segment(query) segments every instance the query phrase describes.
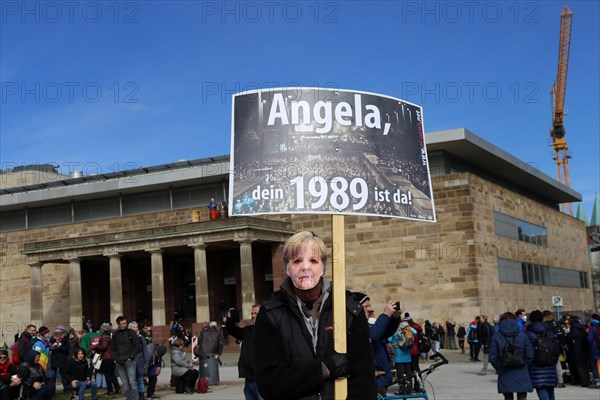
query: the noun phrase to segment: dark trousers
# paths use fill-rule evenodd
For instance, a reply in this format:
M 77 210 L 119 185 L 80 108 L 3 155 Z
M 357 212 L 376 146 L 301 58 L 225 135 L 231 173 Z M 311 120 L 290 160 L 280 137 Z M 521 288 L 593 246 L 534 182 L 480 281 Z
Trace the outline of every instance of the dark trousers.
M 3 386 L 0 390 L 0 400 L 13 400 L 18 398 L 19 394 L 20 386 L 15 386 L 11 387 L 7 386 Z
M 527 397 L 527 392 L 521 392 L 517 393 L 517 400 L 525 400 Z M 505 400 L 513 400 L 514 398 L 514 393 L 503 393 L 504 397 Z
M 590 382 L 588 362 L 585 360 L 580 361 L 572 361 L 574 362 L 569 361 L 569 367 L 574 383 L 579 385 L 583 387 L 587 387 L 590 386 Z
M 416 355 L 411 354 L 411 370 L 413 377 L 414 384 L 413 385 L 414 389 L 419 387 L 418 377 L 418 373 L 420 372 L 419 358 L 420 360 L 420 354 L 414 354 Z
M 464 352 L 465 354 L 465 347 L 464 342 L 465 342 L 464 338 L 462 339 L 459 338 L 459 346 L 463 354 Z
M 481 344 L 477 342 L 469 342 L 470 351 L 470 355 L 471 359 L 478 359 L 481 347 Z
M 152 397 L 155 393 L 155 391 L 157 380 L 157 376 L 151 376 L 153 377 L 149 377 L 147 383 L 147 398 L 148 398 Z
M 195 391 L 195 385 L 199 375 L 199 371 L 195 369 L 189 369 L 186 373 L 180 377 L 176 378 L 176 393 L 182 393 L 185 391 Z
M 103 360 L 100 367 L 99 371 L 105 376 L 107 388 L 107 393 L 114 393 L 120 390 L 120 386 L 115 372 L 115 364 L 114 360 Z

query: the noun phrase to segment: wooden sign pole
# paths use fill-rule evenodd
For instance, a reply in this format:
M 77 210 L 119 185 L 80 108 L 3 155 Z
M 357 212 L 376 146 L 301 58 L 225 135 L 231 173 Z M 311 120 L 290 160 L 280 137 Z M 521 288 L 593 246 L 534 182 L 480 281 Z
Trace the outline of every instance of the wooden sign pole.
M 333 312 L 334 334 L 334 350 L 339 353 L 347 353 L 346 330 L 346 308 L 345 293 L 346 289 L 345 276 L 345 246 L 344 219 L 344 215 L 332 215 L 332 234 L 333 246 L 332 250 L 333 278 Z M 347 378 L 335 380 L 335 400 L 347 400 Z

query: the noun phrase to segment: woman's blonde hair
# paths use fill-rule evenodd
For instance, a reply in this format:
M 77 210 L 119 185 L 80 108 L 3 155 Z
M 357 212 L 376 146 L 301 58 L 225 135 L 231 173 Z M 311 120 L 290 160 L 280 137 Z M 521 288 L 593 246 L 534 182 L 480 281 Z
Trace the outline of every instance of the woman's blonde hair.
M 285 243 L 283 249 L 283 268 L 286 272 L 288 262 L 296 257 L 302 250 L 305 245 L 312 242 L 316 245 L 316 249 L 320 255 L 323 266 L 323 272 L 325 272 L 326 262 L 327 262 L 326 247 L 322 239 L 313 232 L 305 231 L 301 231 L 290 237 Z

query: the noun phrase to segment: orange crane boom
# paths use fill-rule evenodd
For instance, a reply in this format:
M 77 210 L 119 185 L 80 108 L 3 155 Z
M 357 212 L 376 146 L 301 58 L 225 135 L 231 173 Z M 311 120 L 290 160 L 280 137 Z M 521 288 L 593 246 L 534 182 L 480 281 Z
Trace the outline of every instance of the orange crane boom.
M 564 106 L 571 36 L 572 18 L 573 12 L 565 5 L 561 14 L 561 23 L 557 80 L 552 87 L 553 100 L 552 104 L 553 114 L 552 128 L 550 134 L 553 140 L 553 145 L 554 153 L 553 158 L 556 163 L 558 181 L 570 187 L 570 174 L 568 161 L 571 157 L 565 137 L 566 131 L 564 127 Z M 560 206 L 562 211 L 573 216 L 573 208 L 572 203 L 564 203 Z

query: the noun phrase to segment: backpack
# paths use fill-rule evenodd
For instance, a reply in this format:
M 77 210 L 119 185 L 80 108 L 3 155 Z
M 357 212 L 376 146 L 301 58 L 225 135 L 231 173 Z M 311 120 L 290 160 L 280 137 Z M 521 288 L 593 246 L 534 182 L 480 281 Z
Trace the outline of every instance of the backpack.
M 467 337 L 467 341 L 472 342 L 477 341 L 477 329 L 475 328 L 470 328 Z
M 509 340 L 503 336 L 506 342 L 504 349 L 502 351 L 500 359 L 501 361 L 501 366 L 507 368 L 519 367 L 526 364 L 523 354 L 519 348 L 515 345 L 513 340 Z
M 600 349 L 600 324 L 596 326 L 596 346 L 599 350 Z
M 93 337 L 90 343 L 90 351 L 94 351 L 98 344 L 99 344 L 102 337 L 103 336 L 96 336 L 94 337 Z
M 18 341 L 17 341 L 12 345 L 11 349 L 12 355 L 12 363 L 17 366 L 19 365 L 20 359 L 19 353 L 18 350 Z
M 200 377 L 197 382 L 197 392 L 200 393 L 207 393 L 209 388 L 208 381 L 207 377 Z
M 419 352 L 422 353 L 426 353 L 430 351 L 431 349 L 431 344 L 429 339 L 426 335 L 422 334 L 418 336 L 418 340 L 417 344 Z
M 535 345 L 534 361 L 535 365 L 540 366 L 547 366 L 556 365 L 557 362 L 560 355 L 560 347 L 558 341 L 555 339 L 548 337 L 546 332 L 542 335 L 538 335 L 536 338 Z
M 399 339 L 395 346 L 402 350 L 408 350 L 412 348 L 414 344 L 414 336 L 410 326 L 403 327 L 405 328 L 398 329 L 397 333 L 399 337 Z

